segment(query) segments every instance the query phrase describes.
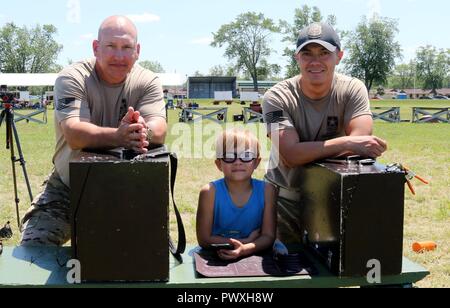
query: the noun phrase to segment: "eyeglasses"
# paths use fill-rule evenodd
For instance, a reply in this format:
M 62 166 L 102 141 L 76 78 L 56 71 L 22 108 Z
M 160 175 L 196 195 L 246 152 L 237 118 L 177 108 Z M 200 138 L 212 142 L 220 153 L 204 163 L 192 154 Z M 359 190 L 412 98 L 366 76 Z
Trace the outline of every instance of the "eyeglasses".
M 255 153 L 248 151 L 247 152 L 243 152 L 238 154 L 236 153 L 225 153 L 225 157 L 221 158 L 223 162 L 230 164 L 235 162 L 238 158 L 242 163 L 249 163 L 253 161 L 257 158 Z

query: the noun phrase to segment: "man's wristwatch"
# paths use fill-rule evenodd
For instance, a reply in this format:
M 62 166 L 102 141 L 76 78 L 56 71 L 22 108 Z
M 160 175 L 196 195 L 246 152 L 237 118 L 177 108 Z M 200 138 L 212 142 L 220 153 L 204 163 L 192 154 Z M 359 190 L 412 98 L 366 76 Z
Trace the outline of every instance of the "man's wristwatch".
M 151 128 L 148 128 L 147 131 L 147 140 L 149 143 L 150 144 L 152 139 L 154 135 L 154 134 Z

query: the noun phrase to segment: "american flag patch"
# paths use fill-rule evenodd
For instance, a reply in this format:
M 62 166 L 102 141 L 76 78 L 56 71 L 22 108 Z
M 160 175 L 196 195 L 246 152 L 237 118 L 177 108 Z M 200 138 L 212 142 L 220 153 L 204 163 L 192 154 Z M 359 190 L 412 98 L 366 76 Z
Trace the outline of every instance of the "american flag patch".
M 77 102 L 75 98 L 62 98 L 57 101 L 56 108 L 59 111 L 63 110 L 70 107 L 77 107 L 81 106 L 81 102 L 79 101 Z
M 283 115 L 283 111 L 279 110 L 271 112 L 265 114 L 265 119 L 266 123 L 278 123 L 282 121 Z

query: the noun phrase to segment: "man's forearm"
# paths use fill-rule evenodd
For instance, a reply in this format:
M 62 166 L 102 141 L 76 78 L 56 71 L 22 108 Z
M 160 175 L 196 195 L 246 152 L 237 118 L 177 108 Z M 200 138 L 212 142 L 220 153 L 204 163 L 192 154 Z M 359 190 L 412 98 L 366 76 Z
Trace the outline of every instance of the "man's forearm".
M 285 165 L 291 168 L 304 165 L 321 159 L 338 156 L 346 153 L 347 143 L 347 137 L 342 137 L 320 142 L 300 142 L 293 145 L 288 149 L 281 151 L 289 154 L 282 156 Z
M 71 128 L 65 131 L 66 139 L 70 147 L 75 150 L 81 150 L 86 148 L 97 149 L 109 149 L 114 148 L 120 146 L 117 140 L 117 128 L 100 127 L 90 123 L 86 122 L 79 122 L 69 127 Z
M 289 147 L 284 147 L 281 152 L 281 156 L 285 165 L 291 168 L 303 165 L 321 159 L 345 155 L 359 155 L 365 157 L 376 158 L 381 156 L 387 149 L 387 142 L 375 136 L 345 136 L 321 142 L 312 142 L 296 143 Z
M 167 131 L 167 124 L 164 118 L 160 117 L 152 117 L 154 118 L 147 119 L 146 123 L 147 127 L 152 131 L 148 133 L 152 133 L 151 140 L 151 144 L 158 144 L 156 145 L 164 144 L 165 142 L 166 135 Z

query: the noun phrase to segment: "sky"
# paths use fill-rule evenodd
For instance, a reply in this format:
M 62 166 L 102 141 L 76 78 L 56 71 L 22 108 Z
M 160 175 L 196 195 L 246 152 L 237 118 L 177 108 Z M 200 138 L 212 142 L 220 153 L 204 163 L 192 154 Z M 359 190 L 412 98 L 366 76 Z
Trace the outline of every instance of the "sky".
M 413 58 L 418 47 L 428 45 L 440 48 L 450 48 L 449 21 L 450 2 L 442 0 L 327 0 L 305 1 L 281 0 L 121 0 L 1 0 L 0 26 L 13 21 L 16 25 L 32 27 L 36 25 L 53 24 L 59 30 L 55 39 L 64 46 L 57 62 L 65 67 L 70 61 L 77 61 L 92 56 L 92 40 L 96 38 L 99 25 L 106 17 L 117 14 L 126 15 L 135 21 L 138 30 L 141 47 L 140 61 L 146 60 L 159 61 L 167 73 L 175 73 L 192 76 L 196 71 L 207 74 L 210 68 L 216 65 L 226 65 L 229 61 L 223 56 L 224 48 L 211 48 L 212 33 L 217 32 L 222 25 L 232 22 L 239 14 L 251 11 L 261 13 L 276 21 L 281 19 L 292 23 L 295 9 L 305 5 L 318 7 L 324 16 L 334 14 L 337 19 L 336 27 L 342 30 L 354 30 L 364 16 L 371 16 L 375 13 L 398 20 L 399 30 L 396 39 L 402 47 L 404 58 L 398 62 L 407 62 Z M 273 36 L 271 42 L 272 48 L 276 51 L 269 60 L 282 66 L 287 63 L 287 58 L 282 56 L 282 51 L 287 45 L 281 41 L 281 36 Z

